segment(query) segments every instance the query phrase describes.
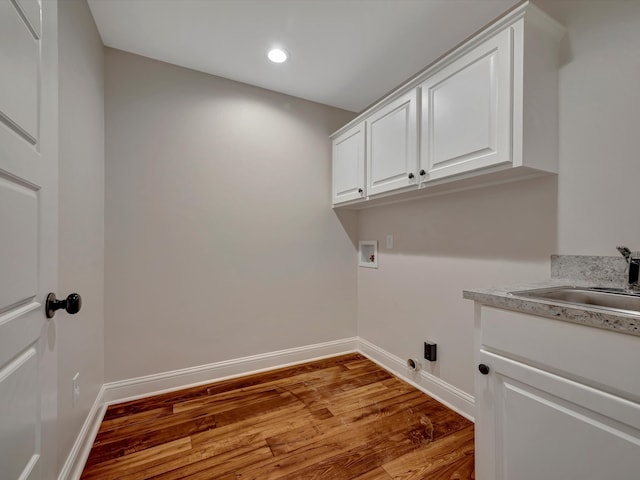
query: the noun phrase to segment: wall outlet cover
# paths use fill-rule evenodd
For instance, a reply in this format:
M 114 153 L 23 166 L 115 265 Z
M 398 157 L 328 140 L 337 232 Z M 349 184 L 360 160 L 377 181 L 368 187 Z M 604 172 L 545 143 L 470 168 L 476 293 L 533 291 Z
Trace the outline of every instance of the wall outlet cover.
M 80 372 L 77 372 L 72 379 L 72 407 L 75 407 L 79 399 L 80 395 L 79 373 Z
M 437 344 L 434 343 L 424 342 L 424 358 L 429 361 L 433 362 L 437 360 Z

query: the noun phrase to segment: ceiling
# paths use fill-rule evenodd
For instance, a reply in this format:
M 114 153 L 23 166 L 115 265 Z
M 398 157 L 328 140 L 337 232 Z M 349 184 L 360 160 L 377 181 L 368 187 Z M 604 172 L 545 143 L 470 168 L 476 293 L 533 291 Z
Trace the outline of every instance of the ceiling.
M 521 0 L 88 0 L 103 42 L 107 46 L 230 79 L 356 112 L 361 111 L 456 45 L 517 4 Z M 265 56 L 271 46 L 281 46 L 290 52 L 290 60 L 283 64 L 272 64 Z

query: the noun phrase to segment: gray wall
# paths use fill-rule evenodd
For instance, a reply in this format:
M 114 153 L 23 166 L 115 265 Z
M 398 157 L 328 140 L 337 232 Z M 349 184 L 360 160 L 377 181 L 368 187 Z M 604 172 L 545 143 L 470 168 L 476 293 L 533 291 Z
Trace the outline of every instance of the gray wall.
M 640 248 L 640 222 L 635 221 L 638 202 L 640 168 L 638 124 L 640 93 L 638 86 L 640 39 L 640 1 L 565 1 L 548 0 L 535 2 L 569 28 L 562 49 L 564 63 L 559 76 L 560 173 L 557 179 L 538 179 L 367 210 L 359 215 L 359 238 L 365 240 L 379 240 L 379 270 L 360 269 L 358 276 L 358 331 L 360 336 L 402 358 L 421 356 L 422 340 L 430 339 L 439 342 L 439 363 L 425 367 L 445 381 L 469 393 L 473 394 L 473 304 L 461 298 L 461 290 L 544 280 L 549 277 L 549 255 L 555 254 L 617 255 L 616 244 L 627 244 L 634 249 Z M 395 235 L 394 250 L 384 249 L 386 234 Z
M 640 141 L 636 131 L 640 97 L 636 82 L 640 47 L 640 3 L 635 1 L 542 1 L 536 2 L 569 28 L 560 75 L 560 177 L 533 180 L 372 209 L 340 219 L 330 209 L 330 146 L 326 136 L 353 116 L 349 113 L 117 51 L 106 50 L 106 231 L 103 237 L 103 97 L 102 48 L 85 2 L 62 0 L 60 7 L 60 292 L 81 291 L 86 302 L 80 315 L 59 322 L 59 389 L 60 457 L 64 459 L 102 382 L 115 380 L 352 336 L 357 334 L 403 358 L 420 355 L 422 339 L 438 340 L 440 361 L 431 371 L 446 381 L 472 394 L 472 304 L 461 299 L 461 289 L 547 279 L 550 253 L 613 255 L 618 242 L 640 249 L 640 224 L 632 220 L 637 202 Z M 380 240 L 380 269 L 356 269 L 354 239 Z M 103 355 L 102 278 L 104 237 L 107 241 L 105 350 Z M 71 376 L 80 371 L 82 392 L 80 406 L 71 410 Z M 385 235 L 395 235 L 394 250 L 384 250 Z
M 112 381 L 354 336 L 356 332 L 356 273 L 354 244 L 330 207 L 330 133 L 352 118 L 354 114 L 115 50 L 106 49 L 106 324 L 105 329 L 106 381 Z
M 624 244 L 635 250 L 640 248 L 640 222 L 636 221 L 640 189 L 637 181 L 640 174 L 640 91 L 639 86 L 640 72 L 640 0 L 620 0 L 580 2 L 546 0 L 540 5 L 568 27 L 569 33 L 564 48 L 565 64 L 560 73 L 560 162 L 558 207 L 559 225 L 559 254 L 619 255 L 614 246 Z
M 58 444 L 59 468 L 63 464 L 104 380 L 104 303 L 104 89 L 103 46 L 86 2 L 74 0 L 60 0 L 59 5 L 59 229 L 59 297 L 77 291 L 83 298 L 82 310 L 76 315 L 60 315 L 57 325 L 58 345 Z M 81 396 L 76 407 L 72 408 L 72 378 L 76 372 L 80 373 Z

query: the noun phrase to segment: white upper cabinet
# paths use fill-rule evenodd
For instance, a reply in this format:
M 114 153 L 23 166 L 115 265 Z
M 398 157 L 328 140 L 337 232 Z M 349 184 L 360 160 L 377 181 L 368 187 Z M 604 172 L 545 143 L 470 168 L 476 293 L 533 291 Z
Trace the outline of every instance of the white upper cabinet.
M 417 154 L 417 119 L 416 115 L 417 101 L 417 91 L 414 89 L 393 101 L 374 113 L 366 120 L 367 130 L 367 195 L 373 195 L 390 191 L 416 184 Z
M 432 180 L 478 169 L 511 162 L 512 64 L 513 31 L 509 28 L 496 35 L 433 75 L 420 86 L 422 92 L 421 113 L 422 117 L 420 166 L 426 173 L 424 180 Z
M 338 193 L 336 182 L 352 193 L 356 182 L 351 179 L 345 183 L 345 172 L 334 166 L 334 188 L 333 203 L 362 208 L 385 202 L 454 189 L 465 189 L 544 174 L 558 172 L 558 45 L 565 31 L 562 26 L 529 2 L 523 2 L 520 6 L 453 50 L 373 106 L 333 135 L 335 156 L 335 143 L 355 127 L 364 124 L 366 131 L 365 170 L 357 175 L 366 180 L 366 190 L 362 196 Z
M 332 203 L 335 205 L 343 202 L 355 200 L 365 196 L 365 132 L 364 121 L 333 139 L 333 184 Z

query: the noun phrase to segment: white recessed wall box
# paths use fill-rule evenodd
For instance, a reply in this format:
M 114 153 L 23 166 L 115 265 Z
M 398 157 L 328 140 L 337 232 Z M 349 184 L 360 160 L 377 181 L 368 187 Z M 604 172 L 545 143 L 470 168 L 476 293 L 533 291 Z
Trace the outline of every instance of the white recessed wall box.
M 374 268 L 378 268 L 378 241 L 359 241 L 359 266 L 362 267 Z

